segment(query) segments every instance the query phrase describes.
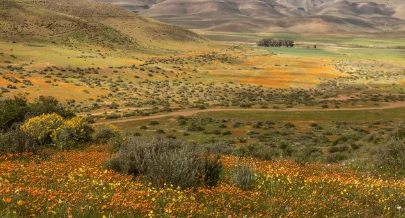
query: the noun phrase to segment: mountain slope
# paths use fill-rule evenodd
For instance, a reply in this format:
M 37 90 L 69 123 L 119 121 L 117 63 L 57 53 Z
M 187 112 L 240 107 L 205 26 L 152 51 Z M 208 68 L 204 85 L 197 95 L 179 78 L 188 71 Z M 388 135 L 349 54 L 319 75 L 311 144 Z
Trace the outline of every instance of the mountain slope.
M 81 43 L 92 44 L 104 47 L 112 47 L 143 50 L 175 49 L 176 45 L 178 46 L 188 44 L 202 44 L 207 43 L 206 39 L 192 32 L 179 27 L 166 24 L 135 14 L 120 7 L 105 3 L 61 1 L 56 0 L 44 1 L 14 1 L 10 0 L 0 4 L 0 36 L 3 40 L 24 41 L 30 42 L 35 41 L 53 42 L 59 44 L 71 45 L 75 43 Z
M 246 32 L 279 32 L 312 33 L 331 33 L 349 34 L 358 33 L 363 34 L 381 32 L 387 33 L 399 31 L 405 24 L 405 2 L 400 0 L 96 0 L 115 4 L 137 13 L 165 22 L 183 26 L 193 29 L 203 29 L 221 31 Z

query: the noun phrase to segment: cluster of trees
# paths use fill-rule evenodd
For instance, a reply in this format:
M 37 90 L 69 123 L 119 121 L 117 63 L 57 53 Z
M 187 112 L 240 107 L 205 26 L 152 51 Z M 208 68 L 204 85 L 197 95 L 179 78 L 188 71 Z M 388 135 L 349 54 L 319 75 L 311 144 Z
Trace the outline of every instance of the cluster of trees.
M 266 38 L 262 39 L 257 42 L 257 46 L 266 47 L 294 47 L 294 40 L 286 39 L 281 39 L 269 38 Z

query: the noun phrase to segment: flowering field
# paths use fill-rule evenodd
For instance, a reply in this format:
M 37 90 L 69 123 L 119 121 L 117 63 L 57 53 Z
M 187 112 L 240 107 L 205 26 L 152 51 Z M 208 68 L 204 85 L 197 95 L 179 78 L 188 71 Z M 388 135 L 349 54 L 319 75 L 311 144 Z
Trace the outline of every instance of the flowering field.
M 184 190 L 168 185 L 164 190 L 157 190 L 135 178 L 103 169 L 102 164 L 113 155 L 103 147 L 90 147 L 83 150 L 63 151 L 49 154 L 47 158 L 26 154 L 18 156 L 9 155 L 0 157 L 0 217 L 134 217 L 292 217 L 400 217 L 405 215 L 405 181 L 372 177 L 365 174 L 333 165 L 310 164 L 302 165 L 285 160 L 279 161 L 265 161 L 250 159 L 238 160 L 230 155 L 220 158 L 225 168 L 225 173 L 219 185 L 211 189 L 202 187 L 196 190 Z M 228 172 L 234 168 L 237 161 L 242 162 L 248 161 L 255 169 L 257 176 L 255 187 L 252 191 L 245 192 L 230 184 Z

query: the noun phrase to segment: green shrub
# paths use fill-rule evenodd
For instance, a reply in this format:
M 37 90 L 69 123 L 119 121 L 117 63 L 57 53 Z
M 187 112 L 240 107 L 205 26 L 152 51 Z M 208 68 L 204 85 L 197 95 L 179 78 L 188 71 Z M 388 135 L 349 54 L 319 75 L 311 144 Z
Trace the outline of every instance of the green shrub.
M 110 115 L 109 113 L 106 117 L 106 119 L 116 119 L 121 118 L 121 115 L 120 114 L 112 113 Z
M 245 144 L 234 148 L 233 155 L 241 157 L 248 157 L 257 158 L 265 160 L 270 160 L 274 158 L 275 157 L 279 156 L 279 154 L 276 149 L 272 148 L 269 146 L 262 144 Z
M 248 191 L 253 189 L 254 187 L 256 178 L 254 170 L 253 170 L 248 166 L 246 165 L 242 166 L 238 164 L 234 171 L 233 172 L 231 178 L 233 184 L 244 191 Z
M 151 125 L 158 125 L 160 123 L 157 121 L 152 121 L 148 124 Z
M 35 117 L 28 120 L 21 126 L 20 125 L 20 130 L 37 141 L 39 145 L 44 146 L 53 145 L 57 147 L 57 148 L 66 149 L 78 144 L 81 142 L 87 142 L 91 139 L 90 135 L 93 130 L 91 126 L 87 123 L 86 118 L 80 117 L 75 117 L 71 119 L 66 120 L 58 114 L 54 113 L 52 114 L 44 114 L 40 116 Z
M 141 138 L 129 137 L 121 147 L 114 158 L 105 163 L 105 167 L 123 173 L 130 174 L 136 176 L 141 175 L 158 188 L 162 187 L 166 184 L 170 184 L 185 189 L 200 186 L 202 181 L 209 185 L 216 184 L 219 178 L 220 173 L 222 170 L 222 166 L 217 159 L 211 159 L 206 151 L 201 155 L 201 150 L 195 144 L 191 144 L 186 141 L 177 140 L 165 138 Z
M 222 135 L 231 135 L 232 134 L 230 130 L 226 130 L 222 132 Z
M 211 143 L 201 145 L 201 146 L 204 150 L 204 152 L 206 152 L 210 154 L 221 154 L 230 155 L 234 151 L 235 147 L 230 144 L 223 141 L 219 141 Z
M 348 159 L 348 156 L 345 154 L 338 152 L 339 153 L 334 153 L 327 156 L 325 161 L 328 163 L 337 163 Z
M 156 129 L 156 134 L 165 134 L 165 131 L 162 129 L 158 129 L 157 131 Z
M 18 153 L 29 152 L 38 153 L 40 146 L 38 142 L 35 138 L 30 136 L 26 133 L 22 131 L 18 128 L 14 129 L 10 129 L 9 131 L 5 132 L 0 132 L 0 153 Z
M 209 159 L 208 156 L 205 156 L 205 158 L 202 164 L 204 179 L 203 177 L 205 184 L 207 184 L 209 186 L 216 186 L 220 179 L 220 175 L 222 171 L 222 163 L 220 162 L 219 161 L 220 156 L 219 155 L 214 159 Z
M 328 149 L 329 153 L 334 153 L 339 152 L 339 148 L 337 146 L 333 146 Z
M 204 131 L 204 128 L 200 126 L 198 126 L 194 124 L 193 124 L 187 128 L 187 131 L 198 131 L 196 132 L 200 131 Z
M 187 125 L 187 120 L 183 119 L 179 119 L 179 125 L 182 126 Z
M 93 141 L 100 144 L 105 143 L 106 143 L 111 139 L 119 135 L 119 133 L 116 127 L 110 124 L 105 124 L 97 127 L 93 136 Z
M 217 135 L 221 135 L 221 131 L 219 130 L 214 130 L 213 129 L 212 134 Z
M 279 146 L 280 149 L 286 149 L 289 145 L 289 143 L 285 141 L 280 141 Z
M 28 120 L 20 127 L 21 130 L 26 133 L 30 136 L 38 140 L 39 145 L 47 145 L 52 143 L 52 139 L 55 137 L 56 133 L 57 130 L 63 125 L 65 121 L 64 121 L 63 117 L 55 113 L 51 114 L 44 114 L 40 116 L 35 117 Z
M 401 128 L 395 131 L 397 132 L 394 133 L 394 137 L 398 139 L 404 139 L 405 137 L 405 128 Z
M 381 153 L 380 158 L 380 163 L 379 165 L 387 169 L 392 173 L 396 175 L 405 175 L 405 144 L 404 140 L 400 139 L 395 139 L 388 143 L 387 149 L 386 147 Z
M 55 145 L 59 148 L 63 149 L 67 149 L 72 148 L 72 147 L 81 143 L 90 141 L 91 139 L 91 134 L 95 130 L 93 130 L 92 126 L 87 123 L 85 118 L 79 117 L 77 117 L 67 121 L 59 128 L 58 128 L 53 136 L 53 141 Z
M 320 159 L 323 153 L 321 149 L 314 147 L 306 147 L 298 151 L 298 153 L 294 155 L 294 160 L 299 163 L 305 163 L 313 161 L 316 161 Z

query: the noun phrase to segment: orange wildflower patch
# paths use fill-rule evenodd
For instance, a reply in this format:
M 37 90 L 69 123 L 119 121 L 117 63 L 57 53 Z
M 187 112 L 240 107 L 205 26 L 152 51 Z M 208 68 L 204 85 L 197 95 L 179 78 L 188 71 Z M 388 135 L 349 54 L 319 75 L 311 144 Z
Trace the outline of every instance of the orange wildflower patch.
M 225 171 L 224 179 L 214 188 L 199 187 L 193 190 L 184 190 L 168 185 L 163 189 L 156 189 L 141 182 L 141 179 L 103 169 L 102 164 L 113 155 L 101 147 L 91 147 L 81 151 L 77 150 L 59 152 L 45 159 L 35 156 L 19 159 L 0 159 L 0 217 L 26 217 L 30 216 L 51 217 L 162 217 L 306 217 L 361 217 L 368 216 L 391 217 L 403 214 L 405 194 L 405 182 L 398 180 L 377 178 L 335 165 L 309 164 L 302 165 L 288 160 L 268 161 L 253 159 L 238 159 L 232 156 L 225 156 L 221 158 Z M 229 174 L 237 164 L 250 164 L 256 173 L 255 189 L 246 192 L 232 185 Z
M 256 85 L 262 85 L 266 87 L 281 88 L 296 87 L 311 88 L 316 86 L 322 78 L 326 79 L 330 79 L 341 76 L 346 76 L 346 74 L 336 72 L 330 64 L 330 61 L 314 59 L 279 58 L 277 57 L 261 57 L 257 58 L 252 58 L 241 66 L 262 66 L 256 70 L 249 70 L 243 77 L 238 79 L 238 82 L 243 83 L 248 83 Z

